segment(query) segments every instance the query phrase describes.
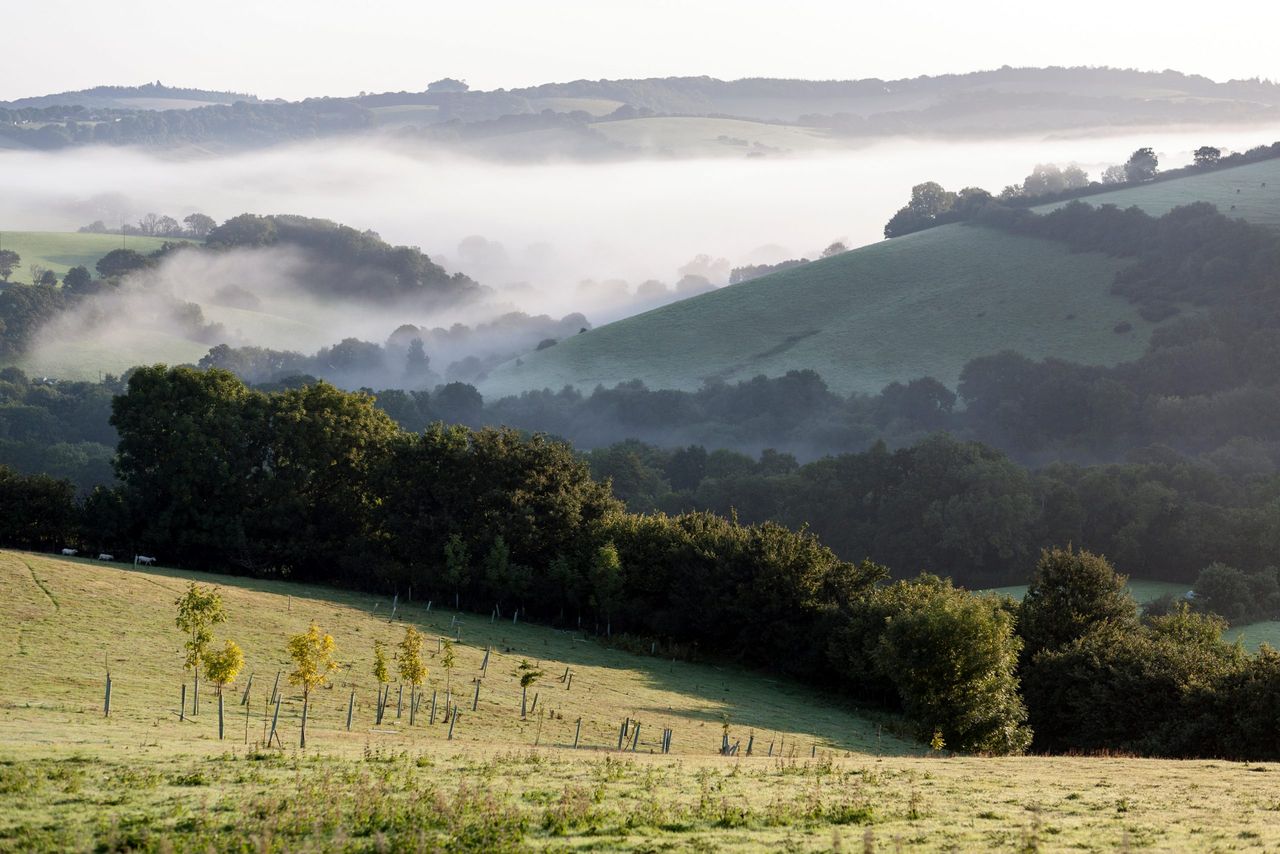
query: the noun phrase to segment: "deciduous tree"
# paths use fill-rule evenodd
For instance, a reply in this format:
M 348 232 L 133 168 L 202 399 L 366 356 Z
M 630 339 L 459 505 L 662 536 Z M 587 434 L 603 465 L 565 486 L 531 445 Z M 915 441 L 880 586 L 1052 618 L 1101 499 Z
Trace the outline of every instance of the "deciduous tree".
M 335 644 L 332 636 L 321 631 L 316 623 L 312 622 L 307 632 L 292 637 L 288 643 L 288 651 L 296 667 L 289 677 L 290 684 L 303 686 L 304 703 L 299 747 L 306 748 L 306 728 L 311 690 L 324 685 L 330 673 L 339 666 L 334 658 Z
M 200 668 L 205 661 L 209 646 L 212 642 L 212 627 L 226 621 L 227 617 L 220 593 L 216 588 L 208 588 L 191 581 L 186 592 L 174 602 L 179 611 L 175 619 L 177 628 L 187 634 L 188 638 L 184 643 L 186 654 L 183 668 L 193 671 L 195 676 L 195 689 L 193 699 L 193 713 L 199 714 L 199 682 Z

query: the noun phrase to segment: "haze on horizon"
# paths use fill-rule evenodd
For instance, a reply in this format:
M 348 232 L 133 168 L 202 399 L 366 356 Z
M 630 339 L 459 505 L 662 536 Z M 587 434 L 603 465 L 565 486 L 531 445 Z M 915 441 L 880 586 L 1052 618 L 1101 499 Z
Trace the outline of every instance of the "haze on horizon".
M 372 91 L 421 91 L 431 79 L 461 77 L 477 88 L 509 88 L 578 79 L 707 75 L 723 78 L 782 77 L 811 79 L 900 78 L 1013 66 L 1080 65 L 1185 71 L 1216 79 L 1280 78 L 1273 26 L 1280 18 L 1273 2 L 1247 0 L 1211 20 L 1182 9 L 1087 0 L 1062 8 L 1049 26 L 1029 24 L 1025 5 L 999 0 L 873 6 L 811 0 L 781 6 L 723 0 L 630 0 L 606 4 L 561 0 L 532 4 L 511 0 L 444 5 L 392 0 L 359 8 L 330 0 L 281 0 L 268 4 L 229 0 L 216 7 L 182 6 L 162 9 L 134 0 L 102 5 L 75 0 L 48 0 L 5 9 L 6 32 L 56 34 L 57 51 L 51 54 L 47 39 L 10 38 L 0 58 L 0 101 L 112 83 L 128 86 L 149 81 L 291 99 Z

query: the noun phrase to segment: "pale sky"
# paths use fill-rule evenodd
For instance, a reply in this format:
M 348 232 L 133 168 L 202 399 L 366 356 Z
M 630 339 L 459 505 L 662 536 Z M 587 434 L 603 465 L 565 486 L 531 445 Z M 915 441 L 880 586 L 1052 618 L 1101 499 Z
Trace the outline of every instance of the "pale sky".
M 1027 0 L 920 0 L 904 3 L 831 0 L 462 0 L 443 4 L 437 0 L 240 0 L 171 4 L 130 0 L 42 0 L 6 3 L 3 15 L 4 48 L 0 52 L 0 100 L 107 84 L 163 83 L 289 98 L 374 91 L 421 90 L 434 78 L 461 77 L 477 88 L 515 87 L 551 81 L 703 74 L 727 79 L 755 76 L 819 79 L 892 78 L 992 68 L 1004 65 L 1107 65 L 1154 70 L 1170 68 L 1218 79 L 1253 77 L 1280 79 L 1280 2 L 1253 0 L 1215 6 L 1095 0 L 1050 4 Z

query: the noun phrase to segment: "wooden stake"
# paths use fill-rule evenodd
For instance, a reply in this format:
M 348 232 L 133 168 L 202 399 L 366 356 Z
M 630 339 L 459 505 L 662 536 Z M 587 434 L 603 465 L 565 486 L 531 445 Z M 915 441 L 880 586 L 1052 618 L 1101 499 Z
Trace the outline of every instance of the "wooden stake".
M 180 714 L 180 722 L 184 722 L 186 713 L 186 685 L 184 681 L 181 687 Z
M 112 680 L 109 672 L 108 671 L 106 678 L 104 704 L 104 717 L 109 717 L 111 704 Z
M 437 710 L 436 706 L 437 696 L 437 690 L 433 690 L 431 704 L 429 723 L 430 725 L 434 725 L 436 718 Z
M 276 738 L 277 727 L 281 701 L 282 698 L 277 694 L 275 698 L 275 707 L 272 719 L 270 732 L 267 739 L 267 746 L 271 746 L 272 740 Z
M 355 691 L 353 687 L 351 691 L 349 699 L 349 704 L 346 727 L 347 731 L 350 732 L 352 726 L 352 722 L 354 706 L 354 701 Z
M 251 673 L 242 696 L 240 705 L 248 705 L 249 696 L 253 681 L 253 673 Z
M 460 714 L 455 707 L 450 724 L 448 734 L 448 740 L 452 740 L 454 727 L 460 715 Z
M 218 691 L 218 705 L 219 717 L 218 722 L 219 740 L 223 740 L 224 736 L 224 698 L 222 690 Z
M 582 722 L 582 718 L 580 716 L 577 720 L 574 742 L 573 746 L 576 750 L 578 748 Z
M 278 691 L 281 672 L 278 670 L 274 682 L 269 703 L 275 703 L 279 697 Z
M 480 691 L 481 684 L 479 680 L 477 680 L 476 683 L 475 693 L 473 698 L 473 702 L 472 709 L 473 712 L 477 710 L 478 702 Z

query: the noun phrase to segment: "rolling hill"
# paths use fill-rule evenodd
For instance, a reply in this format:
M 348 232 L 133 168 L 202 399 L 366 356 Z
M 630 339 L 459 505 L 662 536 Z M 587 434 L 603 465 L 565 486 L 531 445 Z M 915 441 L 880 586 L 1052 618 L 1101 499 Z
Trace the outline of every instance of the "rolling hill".
M 0 247 L 18 252 L 21 257 L 21 266 L 10 279 L 14 281 L 27 281 L 26 272 L 33 263 L 50 269 L 60 276 L 73 266 L 85 266 L 92 271 L 96 262 L 108 253 L 123 246 L 146 254 L 160 248 L 164 242 L 183 239 L 111 234 L 48 232 L 6 232 L 0 233 Z
M 480 386 L 487 397 L 572 385 L 584 390 L 639 378 L 652 388 L 696 389 L 709 379 L 733 381 L 813 368 L 838 392 L 876 392 L 889 383 L 929 375 L 952 387 L 966 361 L 1010 348 L 1036 358 L 1053 356 L 1085 364 L 1110 365 L 1139 356 L 1154 326 L 1139 318 L 1133 305 L 1109 292 L 1114 273 L 1124 262 L 1097 254 L 1070 252 L 1063 244 L 1011 235 L 983 227 L 957 224 L 934 228 L 708 293 L 595 329 L 498 367 Z M 1272 160 L 1087 198 L 1091 204 L 1138 205 L 1156 214 L 1202 198 L 1246 219 L 1267 224 L 1280 224 L 1280 160 Z
M 933 754 L 808 688 L 728 666 L 688 663 L 619 651 L 577 634 L 402 601 L 390 620 L 391 600 L 319 587 L 0 551 L 0 648 L 8 676 L 0 709 L 0 851 L 140 850 L 757 851 L 828 851 L 861 840 L 860 850 L 881 850 L 876 841 L 908 840 L 919 851 L 1054 848 L 1270 848 L 1280 841 L 1280 828 L 1271 818 L 1278 795 L 1267 764 L 1043 756 L 1006 758 Z M 215 693 L 206 683 L 199 715 L 178 716 L 184 639 L 174 627 L 174 601 L 191 581 L 219 586 L 230 619 L 214 628 L 215 644 L 233 637 L 245 651 L 246 667 L 225 693 L 226 739 L 219 741 Z M 424 700 L 417 723 L 409 724 L 408 691 L 399 715 L 395 685 L 383 724 L 374 723 L 373 642 L 398 642 L 408 624 L 425 632 L 428 677 L 424 692 L 442 708 L 448 683 L 459 712 L 452 731 Z M 335 637 L 339 669 L 311 696 L 306 749 L 297 749 L 302 692 L 289 684 L 285 641 L 313 620 Z M 532 689 L 539 705 L 522 719 L 516 667 L 526 658 L 545 672 Z M 277 672 L 280 678 L 279 745 L 265 745 Z M 457 667 L 446 677 L 436 641 L 457 634 Z M 733 758 L 717 755 L 724 726 L 742 749 Z M 671 756 L 660 753 L 661 732 L 672 729 Z M 112 684 L 110 716 L 103 715 L 106 672 Z M 622 719 L 629 718 L 627 747 L 617 748 Z

